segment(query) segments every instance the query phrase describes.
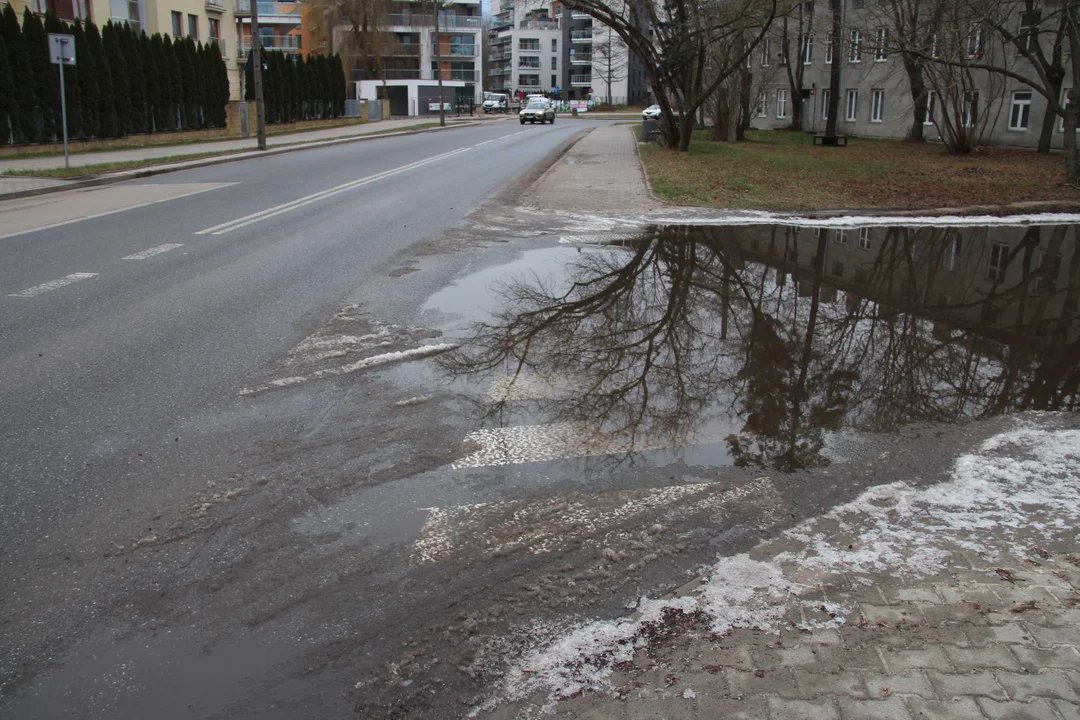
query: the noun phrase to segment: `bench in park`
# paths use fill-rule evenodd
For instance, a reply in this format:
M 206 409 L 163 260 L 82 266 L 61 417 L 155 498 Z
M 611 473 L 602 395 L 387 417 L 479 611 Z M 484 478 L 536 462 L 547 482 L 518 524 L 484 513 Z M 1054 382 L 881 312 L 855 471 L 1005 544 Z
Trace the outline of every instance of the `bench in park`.
M 814 146 L 820 145 L 825 146 L 839 146 L 846 147 L 848 144 L 848 136 L 831 136 L 816 134 L 812 136 L 812 142 Z

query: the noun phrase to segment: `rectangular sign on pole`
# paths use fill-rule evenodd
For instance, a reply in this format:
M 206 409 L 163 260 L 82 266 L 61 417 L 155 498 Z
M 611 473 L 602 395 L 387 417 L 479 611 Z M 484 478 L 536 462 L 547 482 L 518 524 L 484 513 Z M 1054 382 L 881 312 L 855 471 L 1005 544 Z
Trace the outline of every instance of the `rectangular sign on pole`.
M 48 38 L 50 61 L 54 64 L 76 65 L 74 36 L 69 34 L 55 34 L 49 33 Z

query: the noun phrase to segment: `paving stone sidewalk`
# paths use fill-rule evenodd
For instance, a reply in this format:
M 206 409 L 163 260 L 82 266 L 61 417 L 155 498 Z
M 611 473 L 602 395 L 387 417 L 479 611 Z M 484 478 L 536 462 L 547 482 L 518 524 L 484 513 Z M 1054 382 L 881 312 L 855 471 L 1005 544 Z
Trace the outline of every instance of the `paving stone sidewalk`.
M 519 205 L 544 211 L 573 212 L 642 212 L 663 207 L 662 203 L 654 200 L 648 188 L 631 129 L 624 125 L 607 125 L 595 129 L 578 142 L 530 188 L 521 197 Z
M 756 546 L 741 563 L 776 569 L 774 585 L 740 601 L 745 614 L 729 633 L 713 634 L 708 619 L 684 615 L 681 621 L 665 623 L 648 643 L 638 645 L 631 660 L 614 665 L 609 693 L 584 693 L 552 705 L 544 692 L 495 710 L 488 718 L 559 717 L 632 720 L 918 720 L 1080 720 L 1080 549 L 1075 528 L 1076 465 L 1057 464 L 1055 471 L 1029 470 L 1028 478 L 984 501 L 983 480 L 1026 467 L 1004 458 L 972 473 L 969 484 L 902 491 L 883 490 L 857 507 L 821 517 L 801 529 Z M 708 596 L 705 577 L 676 590 L 675 597 Z M 936 572 L 920 573 L 929 558 L 936 558 Z M 1042 442 L 1037 434 L 1020 443 L 1030 449 Z M 714 582 L 726 580 L 723 563 L 714 570 Z M 1061 452 L 1075 464 L 1076 448 Z M 737 564 L 727 576 L 737 586 Z M 755 613 L 766 619 L 757 630 Z M 967 528 L 958 518 L 973 519 Z

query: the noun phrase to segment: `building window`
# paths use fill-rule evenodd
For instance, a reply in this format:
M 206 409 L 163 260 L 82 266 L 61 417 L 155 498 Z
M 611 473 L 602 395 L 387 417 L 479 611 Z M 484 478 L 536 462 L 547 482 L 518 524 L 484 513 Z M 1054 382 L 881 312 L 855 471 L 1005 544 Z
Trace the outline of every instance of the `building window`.
M 926 112 L 924 119 L 924 125 L 934 125 L 934 115 L 936 108 L 936 95 L 935 91 L 928 91 L 927 99 Z
M 846 230 L 842 229 L 837 229 L 839 230 L 834 230 L 834 243 L 844 245 L 847 243 Z
M 961 123 L 963 127 L 973 127 L 978 121 L 977 115 L 978 111 L 979 93 L 975 91 L 966 91 L 964 93 L 961 111 Z
M 1062 105 L 1065 106 L 1072 102 L 1072 89 L 1063 89 L 1062 94 Z M 1057 123 L 1057 132 L 1062 133 L 1064 132 L 1064 117 L 1059 117 Z
M 777 92 L 777 104 L 776 117 L 779 119 L 787 119 L 787 89 L 779 89 Z
M 813 36 L 808 34 L 804 41 L 803 52 L 803 64 L 808 65 L 812 63 L 813 51 Z
M 519 50 L 528 51 L 540 51 L 540 43 L 539 39 L 527 39 L 523 38 L 519 40 Z
M 198 20 L 199 20 L 198 16 L 189 14 L 188 17 L 188 35 L 195 40 L 199 40 Z
M 518 75 L 518 85 L 525 87 L 536 88 L 540 87 L 539 75 L 531 74 L 533 75 Z
M 539 69 L 540 67 L 540 58 L 538 57 L 520 56 L 518 68 Z
M 1008 259 L 1008 245 L 1003 243 L 994 243 L 991 247 L 990 259 L 987 272 L 987 279 L 995 281 L 998 281 L 1003 279 Z
M 824 89 L 822 92 L 822 104 L 821 119 L 827 121 L 829 116 L 830 100 L 830 90 Z
M 558 43 L 557 39 L 552 39 L 551 42 L 551 50 L 554 54 L 558 52 Z
M 1025 51 L 1034 51 L 1034 42 L 1041 18 L 1041 12 L 1037 10 L 1029 12 L 1021 12 L 1020 19 L 1020 25 L 1017 38 L 1017 43 L 1018 47 Z
M 788 65 L 789 61 L 788 47 L 786 43 L 782 43 L 781 48 L 779 55 L 779 64 L 783 67 Z
M 764 38 L 761 42 L 761 46 L 760 63 L 761 67 L 769 67 L 770 62 L 771 38 Z
M 932 58 L 936 59 L 940 57 L 939 41 L 937 33 L 931 35 L 929 45 L 929 54 Z
M 856 29 L 850 30 L 849 41 L 849 55 L 848 59 L 849 63 L 855 64 L 861 62 L 861 32 Z
M 884 90 L 880 89 L 873 89 L 872 95 L 871 122 L 878 123 L 883 122 Z
M 870 228 L 861 228 L 859 231 L 859 235 L 858 246 L 860 250 L 868 250 L 871 248 L 870 233 Z
M 551 75 L 551 87 L 554 88 L 558 86 L 558 82 L 557 75 L 552 74 L 554 75 Z
M 139 0 L 110 0 L 109 7 L 112 20 L 117 23 L 128 23 L 137 34 L 141 29 L 141 15 L 140 11 Z
M 1015 131 L 1026 131 L 1028 128 L 1032 95 L 1032 91 L 1015 91 L 1012 95 L 1012 102 L 1010 112 L 1008 129 Z
M 830 65 L 833 63 L 834 49 L 834 37 L 830 34 L 827 38 L 826 50 L 825 55 L 825 64 Z
M 947 243 L 943 257 L 943 268 L 948 272 L 956 272 L 958 265 L 958 259 L 961 248 L 961 239 L 959 233 L 956 233 Z
M 552 70 L 556 70 L 557 68 L 557 57 L 551 57 L 550 60 L 550 69 Z
M 888 58 L 887 44 L 888 36 L 886 28 L 879 28 L 876 32 L 875 59 L 875 62 L 885 62 Z
M 211 39 L 221 39 L 220 30 L 220 20 L 213 18 L 208 18 L 208 25 L 209 35 Z
M 177 11 L 171 11 L 172 35 L 177 38 L 183 37 L 183 28 L 182 21 L 183 23 L 182 13 Z
M 759 97 L 757 109 L 757 116 L 762 118 L 767 117 L 767 106 L 768 94 L 765 90 L 759 93 Z
M 979 25 L 972 25 L 969 31 L 966 41 L 966 53 L 968 57 L 972 58 L 981 56 L 982 52 L 982 27 Z
M 855 122 L 857 118 L 858 92 L 856 89 L 850 89 L 847 91 L 846 104 L 846 122 Z

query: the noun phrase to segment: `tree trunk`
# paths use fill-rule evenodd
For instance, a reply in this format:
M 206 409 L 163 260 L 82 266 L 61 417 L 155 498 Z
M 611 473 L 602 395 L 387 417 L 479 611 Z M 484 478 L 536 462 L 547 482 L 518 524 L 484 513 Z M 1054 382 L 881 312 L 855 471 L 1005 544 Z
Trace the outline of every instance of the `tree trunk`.
M 680 113 L 679 124 L 679 131 L 678 150 L 684 152 L 688 150 L 693 130 L 694 120 L 694 113 Z
M 1072 101 L 1066 107 L 1064 122 L 1064 150 L 1068 183 L 1075 186 L 1080 185 L 1080 155 L 1078 149 L 1076 137 L 1077 119 L 1078 110 Z
M 1041 154 L 1049 154 L 1055 126 L 1058 116 L 1051 107 L 1049 101 L 1046 101 L 1042 125 L 1038 143 L 1037 152 Z M 1055 77 L 1050 77 L 1046 87 L 1056 97 L 1061 97 L 1061 89 L 1063 78 Z
M 832 63 L 830 69 L 830 91 L 829 114 L 826 125 L 825 136 L 830 137 L 836 137 L 836 126 L 840 103 L 841 73 L 843 57 L 843 51 L 841 43 L 842 27 L 841 0 L 829 0 L 832 13 L 832 25 L 831 32 L 833 39 L 833 46 Z
M 914 103 L 912 125 L 909 134 L 909 139 L 918 142 L 923 142 L 925 138 L 924 131 L 928 102 L 928 94 L 921 65 L 909 56 L 905 55 L 903 61 L 905 70 L 908 76 L 910 92 Z

